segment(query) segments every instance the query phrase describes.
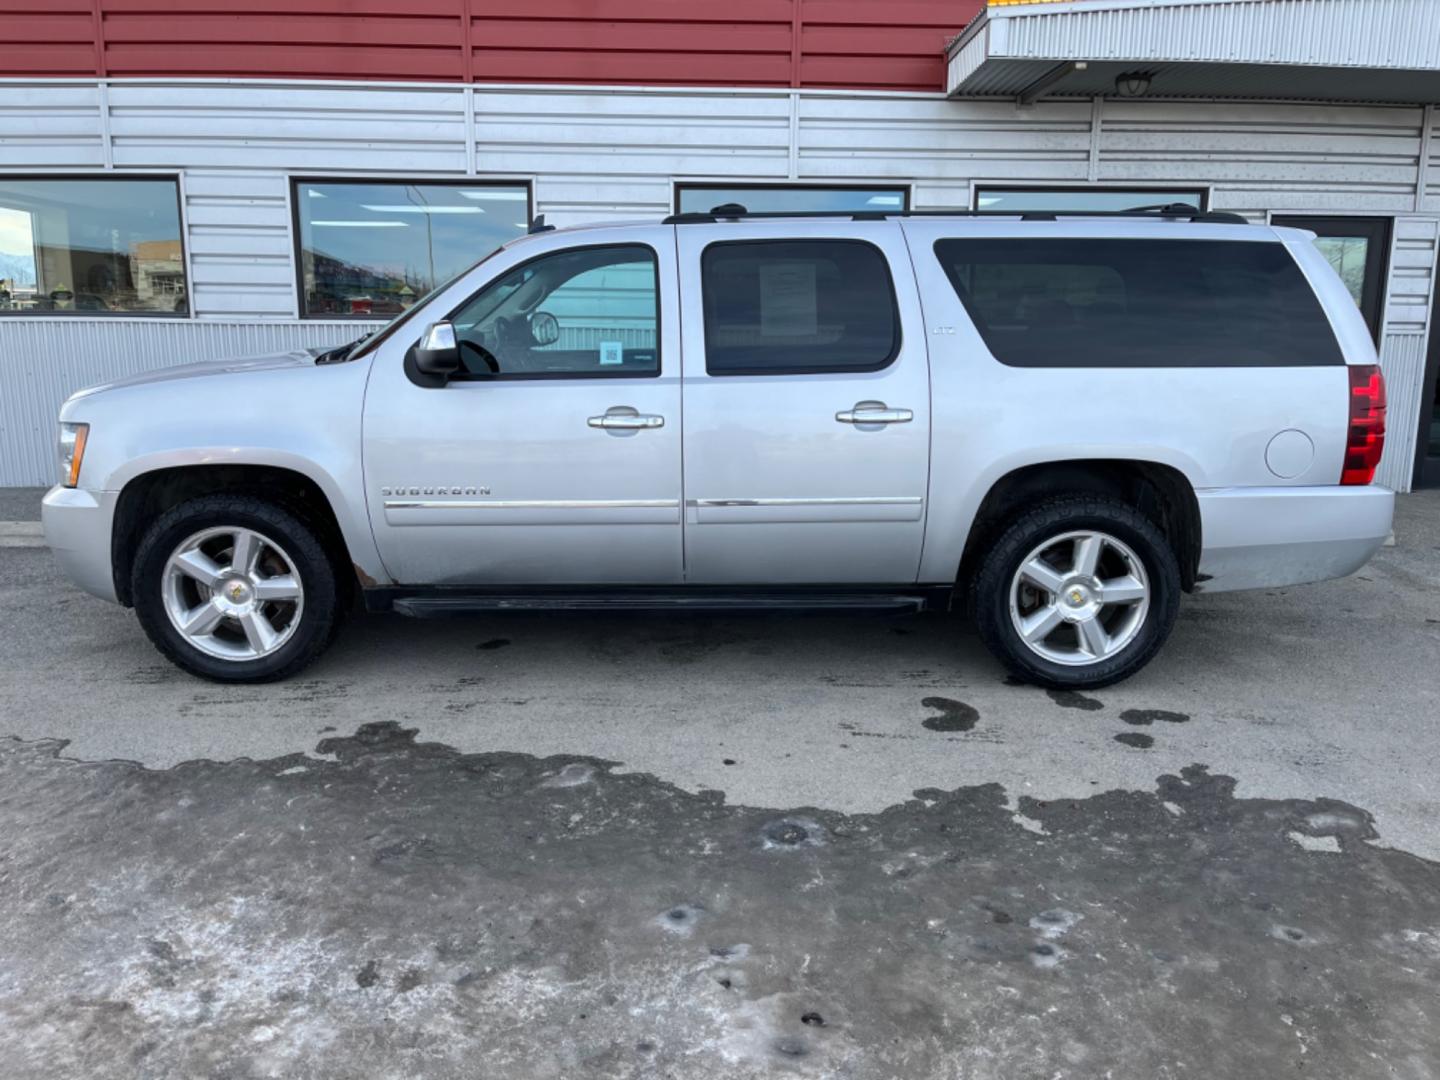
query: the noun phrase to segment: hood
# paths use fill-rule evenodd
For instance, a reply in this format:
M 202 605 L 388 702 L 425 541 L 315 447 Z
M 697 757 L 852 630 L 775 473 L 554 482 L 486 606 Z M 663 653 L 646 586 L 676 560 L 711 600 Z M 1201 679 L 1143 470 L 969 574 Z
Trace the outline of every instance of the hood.
M 200 362 L 171 366 L 111 381 L 82 389 L 71 396 L 72 401 L 113 389 L 220 375 L 272 370 L 284 368 L 315 366 L 317 354 L 324 350 L 296 350 L 287 352 L 249 358 Z

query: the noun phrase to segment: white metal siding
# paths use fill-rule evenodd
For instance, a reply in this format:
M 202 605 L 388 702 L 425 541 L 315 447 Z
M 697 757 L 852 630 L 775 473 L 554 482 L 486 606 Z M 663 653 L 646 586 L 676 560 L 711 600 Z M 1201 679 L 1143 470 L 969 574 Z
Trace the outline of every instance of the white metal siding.
M 1032 180 L 1042 182 L 1085 179 L 1089 152 L 1091 107 L 1089 102 L 1046 103 L 1026 110 L 998 102 L 950 102 L 937 97 L 861 97 L 822 95 L 799 98 L 796 154 L 798 179 L 835 182 L 870 178 L 914 182 L 913 201 L 917 208 L 967 208 L 972 179 Z
M 660 216 L 671 212 L 672 178 L 785 179 L 788 170 L 790 97 L 787 92 L 747 93 L 669 91 L 590 93 L 539 88 L 508 89 L 477 86 L 474 90 L 475 165 L 481 173 L 535 177 L 537 206 L 552 224 Z
M 1431 105 L 1426 111 L 1429 118 L 1428 136 L 1424 141 L 1424 151 L 1421 190 L 1421 194 L 1417 202 L 1417 208 L 1440 214 L 1440 110 Z
M 103 166 L 105 151 L 101 120 L 99 87 L 95 85 L 0 85 L 0 168 L 27 168 Z
M 232 167 L 298 170 L 338 168 L 415 173 L 464 170 L 465 94 L 463 88 L 358 88 L 323 86 L 266 86 L 192 83 L 156 84 L 117 82 L 110 86 L 110 121 L 115 167 Z
M 1085 58 L 1095 61 L 1145 59 L 1156 61 L 1281 64 L 1388 69 L 1434 69 L 1440 66 L 1440 35 L 1415 32 L 1417 27 L 1434 26 L 1435 0 L 1177 0 L 1140 5 L 1127 1 L 1087 0 L 1080 3 L 987 12 L 992 57 Z
M 1387 410 L 1387 444 L 1377 475 L 1377 482 L 1401 491 L 1409 490 L 1413 478 L 1415 448 L 1414 437 L 1405 438 L 1405 432 L 1417 432 L 1421 415 L 1423 379 L 1427 350 L 1427 338 L 1423 335 L 1387 335 L 1382 344 L 1381 353 L 1382 369 L 1385 373 L 1388 399 Z
M 1097 178 L 1101 182 L 1207 182 L 1214 185 L 1212 205 L 1218 208 L 1323 211 L 1352 214 L 1413 212 L 1423 110 L 1419 108 L 1283 104 L 1139 102 L 1108 99 L 1104 105 Z
M 1397 217 L 1383 358 L 1396 404 L 1384 478 L 1407 487 L 1440 218 L 1440 134 L 1434 109 L 1427 147 L 1420 108 L 1290 104 L 1044 101 L 1028 108 L 1001 101 L 947 101 L 939 95 L 775 90 L 711 90 L 121 81 L 104 87 L 72 83 L 0 83 L 0 169 L 101 171 L 108 160 L 116 169 L 183 173 L 194 320 L 83 320 L 0 318 L 0 483 L 48 482 L 52 418 L 60 400 L 79 385 L 165 363 L 343 340 L 360 332 L 342 323 L 298 323 L 288 181 L 292 175 L 479 176 L 533 180 L 537 209 L 557 225 L 599 219 L 655 218 L 671 210 L 672 184 L 680 179 L 911 183 L 917 208 L 969 207 L 973 182 L 1211 185 L 1213 206 L 1263 220 L 1266 211 L 1386 214 Z
M 352 324 L 307 322 L 274 323 L 152 319 L 14 319 L 0 319 L 0 486 L 50 484 L 55 479 L 54 447 L 58 406 L 71 393 L 86 386 L 179 363 L 237 357 L 343 343 L 374 329 L 374 323 Z
M 1437 252 L 1440 248 L 1440 223 L 1435 218 L 1397 218 L 1394 229 L 1385 334 L 1380 351 L 1382 368 L 1386 377 L 1388 400 L 1386 450 L 1377 474 L 1378 481 L 1399 490 L 1408 490 L 1413 477 L 1415 442 L 1431 403 L 1422 400 L 1429 341 L 1428 322 L 1432 314 L 1437 271 Z

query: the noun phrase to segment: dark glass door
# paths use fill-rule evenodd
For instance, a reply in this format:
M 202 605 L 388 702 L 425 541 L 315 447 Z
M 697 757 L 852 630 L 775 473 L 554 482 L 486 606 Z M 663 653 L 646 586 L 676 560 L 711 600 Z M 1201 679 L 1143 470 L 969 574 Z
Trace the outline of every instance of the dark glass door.
M 1391 219 L 1378 217 L 1341 217 L 1298 215 L 1273 215 L 1270 221 L 1272 225 L 1305 229 L 1317 234 L 1316 243 L 1346 284 L 1370 327 L 1372 336 L 1378 344 L 1383 320 L 1384 293 L 1391 233 Z
M 1437 288 L 1431 317 L 1427 367 L 1421 408 L 1414 487 L 1440 487 L 1440 288 Z

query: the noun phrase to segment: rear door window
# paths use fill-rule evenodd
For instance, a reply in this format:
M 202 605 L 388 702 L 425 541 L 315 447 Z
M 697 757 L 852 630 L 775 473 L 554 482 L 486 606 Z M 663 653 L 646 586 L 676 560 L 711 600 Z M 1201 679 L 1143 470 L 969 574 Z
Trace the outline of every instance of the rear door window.
M 1290 253 L 1279 242 L 1062 238 L 943 239 L 936 243 L 934 252 L 991 353 L 1004 364 L 1022 367 L 1194 367 L 1313 366 L 1345 362 L 1325 312 Z
M 869 242 L 848 240 L 762 241 L 715 242 L 704 250 L 701 262 L 707 373 L 712 375 L 791 374 L 876 371 L 889 365 L 899 353 L 900 341 L 899 317 L 889 268 L 883 253 Z

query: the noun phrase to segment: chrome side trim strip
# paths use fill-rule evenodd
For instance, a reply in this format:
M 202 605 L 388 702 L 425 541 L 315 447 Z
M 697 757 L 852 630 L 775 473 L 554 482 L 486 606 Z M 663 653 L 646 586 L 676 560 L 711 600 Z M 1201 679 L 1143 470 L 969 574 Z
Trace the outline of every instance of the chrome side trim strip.
M 680 505 L 679 500 L 673 499 L 655 500 L 385 500 L 384 510 L 474 510 L 481 509 L 512 510 L 516 509 L 599 510 L 630 508 L 661 509 L 677 509 Z
M 789 507 L 812 506 L 919 506 L 923 501 L 921 497 L 833 497 L 829 498 L 765 498 L 699 499 L 687 500 L 686 506 L 691 508 L 714 507 Z

